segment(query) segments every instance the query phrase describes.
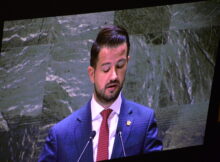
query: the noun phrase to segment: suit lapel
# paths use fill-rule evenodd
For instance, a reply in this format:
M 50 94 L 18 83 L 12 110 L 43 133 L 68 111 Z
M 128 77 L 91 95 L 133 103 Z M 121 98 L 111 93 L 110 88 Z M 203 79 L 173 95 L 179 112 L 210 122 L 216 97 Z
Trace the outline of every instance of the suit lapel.
M 122 96 L 122 101 L 121 110 L 119 115 L 119 119 L 118 123 L 117 130 L 121 130 L 122 132 L 122 139 L 125 147 L 126 147 L 126 143 L 132 127 L 133 125 L 134 119 L 132 113 L 133 112 L 131 107 L 127 103 L 126 99 Z M 121 157 L 123 157 L 123 152 L 120 138 L 118 134 L 115 135 L 115 140 L 113 148 L 112 156 L 110 157 L 113 159 Z M 126 153 L 126 148 L 125 151 Z
M 91 108 L 90 100 L 84 107 L 80 109 L 77 115 L 76 120 L 76 124 L 77 122 L 75 129 L 76 144 L 78 152 L 78 157 L 79 157 L 88 140 L 92 130 L 91 119 Z M 92 143 L 91 141 L 84 153 L 82 157 L 81 161 L 93 161 L 93 150 Z

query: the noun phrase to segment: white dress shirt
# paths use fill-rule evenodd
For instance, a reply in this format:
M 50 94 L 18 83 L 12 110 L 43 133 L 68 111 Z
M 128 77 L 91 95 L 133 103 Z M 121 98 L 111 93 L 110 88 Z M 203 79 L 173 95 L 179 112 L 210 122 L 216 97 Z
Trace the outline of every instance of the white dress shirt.
M 100 113 L 105 109 L 99 104 L 95 101 L 94 94 L 93 95 L 91 102 L 91 106 L 92 124 L 92 130 L 96 131 L 96 134 L 93 140 L 93 158 L 95 162 L 97 158 L 98 143 L 100 128 L 102 120 L 102 117 Z M 109 133 L 109 148 L 108 146 L 109 154 L 109 160 L 110 158 L 112 153 L 115 137 L 117 126 L 120 110 L 121 105 L 122 101 L 121 96 L 121 92 L 118 97 L 115 101 L 109 108 L 113 110 L 110 115 L 108 119 Z

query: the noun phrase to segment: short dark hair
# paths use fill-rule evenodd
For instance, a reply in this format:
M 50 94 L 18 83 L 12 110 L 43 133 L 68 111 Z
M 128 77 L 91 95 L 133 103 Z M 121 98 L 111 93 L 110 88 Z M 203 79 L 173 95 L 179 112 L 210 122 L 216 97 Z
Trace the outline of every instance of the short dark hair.
M 107 47 L 117 47 L 117 46 L 122 44 L 125 43 L 127 44 L 127 56 L 129 55 L 130 45 L 128 33 L 125 28 L 118 26 L 108 26 L 103 28 L 102 28 L 100 32 L 99 32 L 95 41 L 92 45 L 90 53 L 90 66 L 94 67 L 95 68 L 97 63 L 98 57 L 98 55 L 102 47 L 106 46 Z

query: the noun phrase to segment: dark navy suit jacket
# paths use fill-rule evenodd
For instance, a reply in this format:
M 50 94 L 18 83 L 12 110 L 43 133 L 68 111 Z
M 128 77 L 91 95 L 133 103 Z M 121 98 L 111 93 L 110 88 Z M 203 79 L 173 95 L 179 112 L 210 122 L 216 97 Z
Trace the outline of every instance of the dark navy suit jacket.
M 39 158 L 39 162 L 47 161 L 72 162 L 76 161 L 80 155 L 89 138 L 90 134 L 92 130 L 90 100 L 87 104 L 67 117 L 63 120 L 58 123 L 51 128 L 47 138 L 43 149 Z M 161 151 L 163 147 L 161 141 L 158 137 L 158 130 L 155 118 L 155 114 L 153 110 L 149 108 L 131 101 L 127 100 L 122 96 L 122 102 L 117 129 L 118 127 L 122 132 L 122 137 L 125 149 L 126 155 L 129 156 L 144 154 L 156 151 Z M 123 157 L 123 151 L 120 139 L 118 135 L 116 135 L 111 158 L 112 159 Z M 93 151 L 92 142 L 90 142 L 82 157 L 80 161 L 85 162 L 93 162 Z M 128 120 L 132 124 L 126 124 Z

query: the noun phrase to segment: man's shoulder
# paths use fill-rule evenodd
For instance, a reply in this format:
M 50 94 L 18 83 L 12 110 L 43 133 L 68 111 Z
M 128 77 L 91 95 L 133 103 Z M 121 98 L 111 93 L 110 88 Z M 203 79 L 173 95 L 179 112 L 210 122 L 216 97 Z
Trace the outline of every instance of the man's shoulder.
M 125 101 L 125 105 L 129 107 L 131 110 L 132 108 L 132 111 L 142 114 L 152 114 L 154 113 L 154 109 L 150 107 L 144 105 L 128 99 L 123 100 Z
M 147 123 L 145 124 L 151 123 L 151 122 L 156 120 L 155 116 L 155 112 L 153 108 L 149 107 L 139 103 L 135 102 L 131 100 L 126 100 L 124 105 L 127 110 L 127 107 L 134 118 L 135 118 L 137 124 L 138 123 Z
M 87 107 L 88 102 L 87 104 L 81 107 L 75 111 L 73 112 L 63 119 L 55 124 L 52 128 L 52 129 L 59 130 L 66 129 L 72 127 L 74 127 L 76 123 L 78 118 L 83 115 L 85 114 L 83 112 Z

